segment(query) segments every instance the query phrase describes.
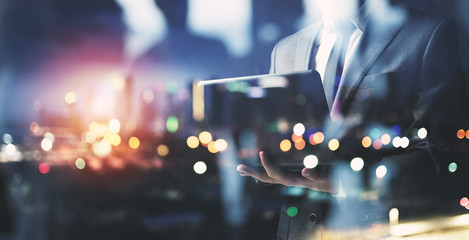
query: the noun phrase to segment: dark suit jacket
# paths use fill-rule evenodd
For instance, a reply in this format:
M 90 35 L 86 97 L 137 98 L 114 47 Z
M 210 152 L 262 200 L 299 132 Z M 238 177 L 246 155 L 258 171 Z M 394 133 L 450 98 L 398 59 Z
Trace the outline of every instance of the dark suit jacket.
M 339 149 L 331 160 L 336 161 L 341 159 L 350 161 L 354 156 L 360 156 L 365 158 L 366 165 L 371 166 L 373 162 L 393 165 L 400 176 L 416 176 L 414 187 L 419 189 L 420 180 L 438 177 L 441 161 L 438 156 L 448 151 L 449 142 L 456 137 L 453 127 L 457 126 L 462 93 L 462 83 L 460 61 L 458 53 L 458 38 L 456 28 L 446 20 L 413 10 L 406 10 L 405 19 L 396 19 L 393 12 L 382 14 L 378 18 L 370 17 L 354 55 L 350 59 L 350 66 L 343 76 L 331 111 L 332 121 L 326 131 L 326 137 L 339 139 L 341 144 Z M 321 30 L 321 23 L 306 28 L 280 41 L 272 52 L 271 73 L 281 73 L 308 69 L 311 53 L 317 44 L 315 39 Z M 288 217 L 285 211 L 291 203 L 288 203 L 282 211 L 278 232 L 279 239 L 309 239 L 317 224 L 310 222 L 310 214 L 314 213 L 314 220 L 324 218 L 317 206 L 307 199 L 294 202 L 300 211 L 296 217 Z M 400 135 L 410 137 L 410 145 L 406 149 L 372 150 L 364 151 L 361 145 L 361 133 L 366 132 L 372 126 L 392 127 L 397 125 L 401 128 Z M 405 198 L 410 191 L 402 188 L 403 183 L 398 181 L 391 182 L 390 191 L 393 199 Z M 428 136 L 424 139 L 415 138 L 414 131 L 424 126 L 428 131 Z M 355 216 L 348 216 L 351 221 L 363 219 L 361 213 L 354 212 Z M 413 179 L 404 177 L 395 179 Z

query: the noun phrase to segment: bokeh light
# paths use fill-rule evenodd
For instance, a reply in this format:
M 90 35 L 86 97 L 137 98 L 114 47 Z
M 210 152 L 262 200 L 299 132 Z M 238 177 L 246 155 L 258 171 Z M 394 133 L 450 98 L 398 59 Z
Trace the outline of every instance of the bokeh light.
M 378 139 L 380 137 L 381 133 L 380 129 L 376 128 L 374 128 L 370 131 L 370 135 L 372 139 Z
M 55 135 L 50 132 L 46 132 L 44 135 L 44 139 L 48 139 L 49 140 L 53 143 L 55 140 Z
M 152 90 L 147 88 L 147 89 L 144 90 L 142 94 L 142 98 L 144 102 L 148 104 L 152 102 L 154 99 L 154 94 Z
M 85 168 L 86 164 L 85 160 L 81 158 L 77 158 L 75 162 L 75 167 L 76 165 L 77 169 L 83 170 Z
M 171 116 L 167 118 L 166 125 L 168 131 L 172 133 L 176 132 L 177 131 L 179 127 L 179 123 L 178 118 L 174 116 Z
M 426 138 L 428 133 L 426 129 L 424 128 L 420 128 L 417 133 L 417 136 L 422 139 Z
M 288 208 L 287 211 L 287 215 L 290 217 L 295 217 L 298 213 L 298 208 L 294 206 L 292 206 Z
M 292 146 L 291 142 L 287 139 L 285 139 L 281 141 L 280 146 L 281 151 L 286 152 L 290 150 Z
M 393 139 L 392 144 L 395 148 L 399 148 L 401 145 L 401 138 L 398 136 L 397 136 Z
M 111 153 L 112 149 L 111 144 L 105 139 L 101 140 L 92 144 L 92 150 L 95 155 L 99 157 L 104 157 Z
M 350 163 L 350 165 L 353 171 L 361 171 L 363 169 L 364 165 L 364 160 L 361 158 L 357 157 L 353 159 L 352 159 Z
M 301 140 L 294 143 L 294 145 L 297 150 L 301 150 L 305 148 L 306 144 L 306 143 L 302 138 Z
M 165 89 L 168 93 L 172 94 L 176 93 L 179 87 L 177 82 L 173 81 L 168 81 L 165 85 Z
M 96 140 L 96 136 L 95 134 L 91 132 L 87 132 L 85 135 L 85 138 L 86 142 L 90 143 L 94 143 Z
M 45 163 L 41 163 L 38 168 L 40 173 L 44 174 L 48 174 L 50 171 L 51 170 L 49 164 Z
M 131 137 L 129 140 L 129 146 L 133 149 L 137 149 L 140 145 L 140 140 L 136 137 Z
M 298 123 L 294 125 L 293 130 L 294 134 L 298 136 L 302 136 L 305 132 L 305 127 L 302 123 Z
M 391 129 L 393 135 L 400 135 L 401 131 L 401 127 L 398 125 L 394 125 Z
M 381 149 L 383 145 L 381 139 L 377 139 L 373 141 L 373 147 L 376 151 L 377 150 Z
M 203 144 L 201 145 L 207 146 L 212 140 L 213 139 L 211 134 L 209 132 L 205 131 L 204 131 L 199 134 L 199 141 Z
M 204 174 L 207 170 L 207 166 L 203 161 L 199 161 L 195 163 L 193 167 L 194 172 L 198 174 Z
M 157 152 L 159 156 L 164 157 L 168 155 L 169 153 L 169 147 L 165 145 L 162 144 L 157 147 Z
M 2 139 L 5 144 L 11 144 L 13 142 L 13 138 L 10 134 L 6 133 L 4 135 L 3 133 Z
M 379 166 L 376 170 L 376 174 L 377 178 L 382 178 L 387 174 L 387 170 L 386 166 L 383 165 Z
M 469 139 L 469 130 L 467 130 L 466 133 L 466 138 Z
M 98 159 L 93 159 L 89 161 L 88 164 L 93 170 L 98 170 L 102 169 L 103 165 L 103 163 Z
M 67 104 L 71 104 L 75 103 L 76 99 L 76 96 L 74 92 L 67 92 L 65 95 L 65 101 Z
M 339 148 L 340 144 L 338 140 L 337 139 L 333 139 L 329 141 L 328 146 L 331 151 L 335 151 Z
M 323 133 L 321 132 L 317 132 L 313 134 L 309 137 L 309 141 L 311 145 L 315 145 L 320 144 L 323 142 L 325 137 Z
M 104 136 L 104 138 L 112 144 L 110 145 L 117 146 L 121 143 L 121 137 L 117 134 L 113 134 L 109 133 Z
M 389 212 L 389 220 L 391 225 L 393 225 L 398 224 L 399 220 L 399 210 L 396 208 L 392 208 Z
M 39 132 L 40 128 L 39 124 L 36 122 L 31 122 L 30 127 L 30 131 L 35 134 L 37 134 Z
M 406 137 L 402 137 L 401 139 L 400 146 L 403 148 L 407 148 L 409 146 L 410 142 L 408 138 Z
M 462 129 L 460 129 L 459 131 L 458 129 L 457 136 L 460 140 L 461 139 L 465 138 L 466 135 L 466 131 Z
M 369 136 L 365 136 L 362 140 L 362 146 L 365 148 L 369 148 L 371 146 L 372 142 L 372 140 Z
M 466 209 L 469 205 L 469 199 L 466 197 L 464 197 L 460 199 L 460 204 L 462 207 L 466 207 Z
M 8 155 L 9 155 L 13 154 L 17 152 L 17 150 L 16 146 L 10 143 L 6 145 L 5 150 Z
M 458 165 L 457 167 L 457 163 L 453 162 L 449 164 L 448 168 L 449 172 L 453 173 L 457 171 Z
M 313 155 L 309 155 L 304 158 L 303 163 L 305 167 L 310 169 L 315 168 L 318 164 L 319 162 L 317 156 Z
M 226 140 L 222 139 L 219 139 L 215 141 L 215 149 L 220 152 L 222 152 L 226 150 L 228 146 L 228 144 Z
M 198 147 L 200 142 L 199 143 L 199 139 L 195 136 L 191 136 L 189 137 L 188 137 L 186 142 L 189 148 L 190 148 L 194 149 Z
M 110 132 L 115 133 L 119 133 L 121 126 L 120 121 L 117 119 L 114 118 L 109 121 L 109 128 Z
M 300 141 L 303 140 L 302 135 L 297 135 L 294 133 L 292 133 L 292 137 L 291 138 L 294 143 L 295 141 L 295 143 Z
M 37 112 L 38 112 L 42 111 L 43 107 L 43 103 L 39 100 L 36 100 L 33 104 L 33 109 Z
M 97 138 L 102 137 L 107 133 L 108 133 L 109 128 L 108 124 L 104 124 L 93 121 L 89 125 L 89 131 L 93 133 Z
M 218 152 L 218 151 L 215 146 L 215 142 L 211 141 L 213 142 L 210 142 L 207 146 L 207 148 L 209 152 L 214 154 Z
M 41 141 L 41 148 L 45 151 L 47 152 L 51 150 L 53 146 L 53 142 L 49 139 L 45 138 Z
M 381 143 L 384 145 L 388 145 L 391 141 L 391 136 L 389 134 L 385 134 L 381 136 Z

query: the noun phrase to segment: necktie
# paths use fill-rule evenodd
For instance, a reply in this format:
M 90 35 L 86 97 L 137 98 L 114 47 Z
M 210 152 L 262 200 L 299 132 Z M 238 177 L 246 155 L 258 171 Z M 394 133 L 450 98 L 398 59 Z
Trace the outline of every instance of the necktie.
M 325 70 L 323 82 L 324 89 L 327 102 L 330 110 L 332 108 L 332 104 L 336 95 L 340 82 L 342 75 L 344 64 L 345 57 L 349 43 L 350 38 L 354 31 L 356 26 L 351 23 L 347 21 L 347 22 L 336 23 L 337 37 L 328 59 Z

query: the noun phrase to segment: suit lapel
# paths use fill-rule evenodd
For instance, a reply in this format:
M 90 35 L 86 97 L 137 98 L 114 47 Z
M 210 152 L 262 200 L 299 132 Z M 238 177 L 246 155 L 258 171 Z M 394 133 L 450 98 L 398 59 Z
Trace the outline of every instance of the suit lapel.
M 351 100 L 352 100 L 357 88 L 368 70 L 381 53 L 390 43 L 402 27 L 404 21 L 399 21 L 397 22 L 391 22 L 373 26 L 368 24 L 364 33 L 353 55 L 349 60 L 350 64 L 344 73 L 335 99 L 332 108 L 332 114 L 346 111 Z
M 316 48 L 317 44 L 317 38 L 320 34 L 323 24 L 316 24 L 312 26 L 312 30 L 307 32 L 307 34 L 297 40 L 297 46 L 295 54 L 294 63 L 294 71 L 309 69 L 312 50 L 313 52 Z

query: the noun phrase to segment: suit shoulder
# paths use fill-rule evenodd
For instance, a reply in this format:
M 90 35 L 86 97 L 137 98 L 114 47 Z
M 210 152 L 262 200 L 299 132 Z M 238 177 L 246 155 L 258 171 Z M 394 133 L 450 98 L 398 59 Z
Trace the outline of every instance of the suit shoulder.
M 455 25 L 455 23 L 448 19 L 444 17 L 436 15 L 426 12 L 414 9 L 409 9 L 408 12 L 408 23 L 414 24 L 415 25 L 420 27 L 418 28 L 427 28 L 434 29 L 441 25 L 446 25 L 450 26 Z
M 320 26 L 320 22 L 317 22 L 302 29 L 280 40 L 277 44 L 277 46 L 284 47 L 294 47 L 296 46 L 298 42 L 305 41 L 310 41 L 314 37 L 318 30 Z

